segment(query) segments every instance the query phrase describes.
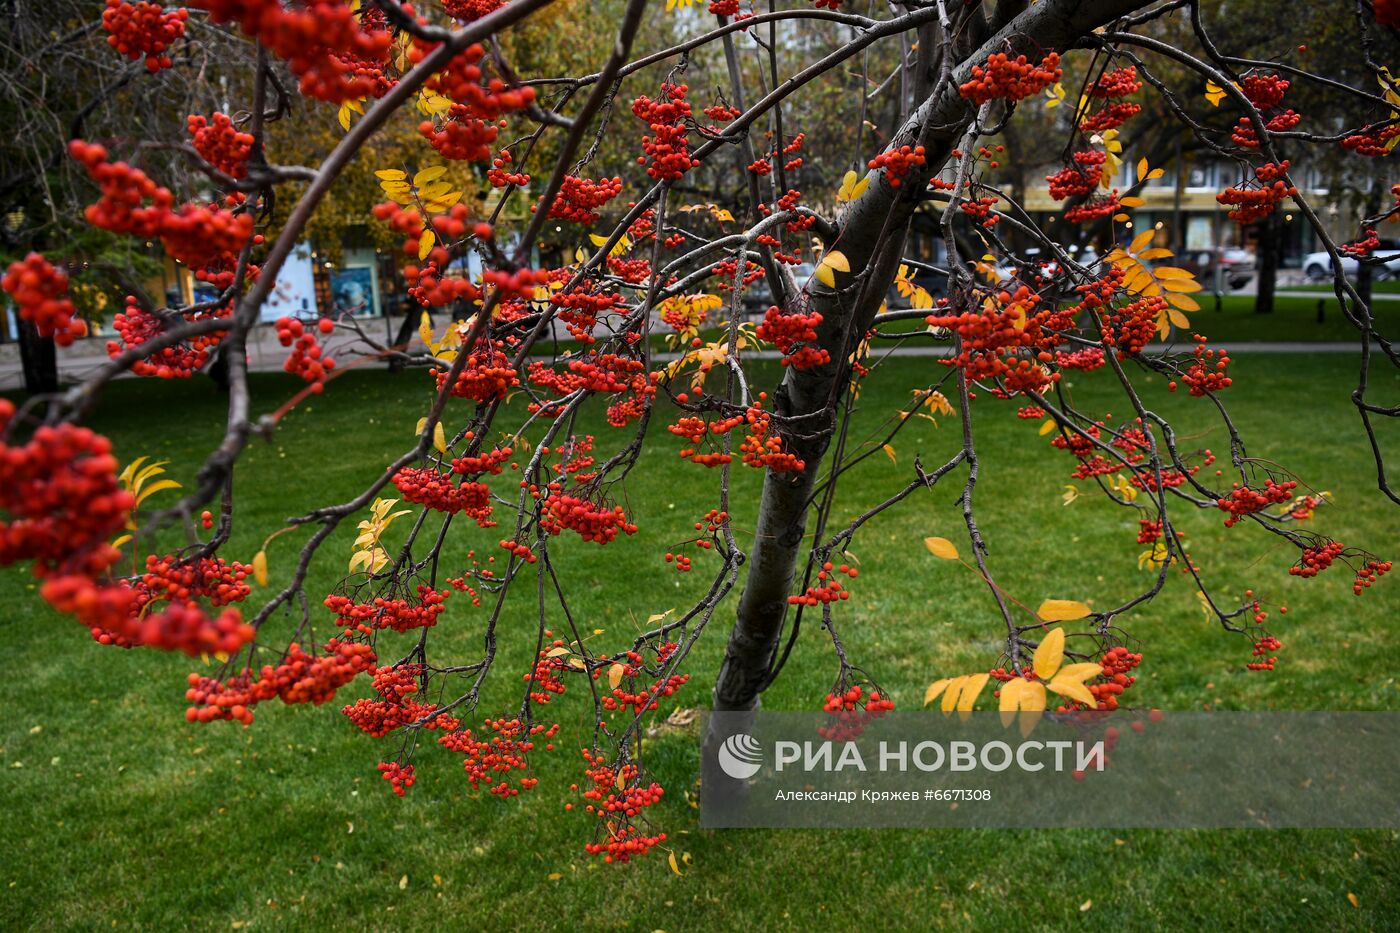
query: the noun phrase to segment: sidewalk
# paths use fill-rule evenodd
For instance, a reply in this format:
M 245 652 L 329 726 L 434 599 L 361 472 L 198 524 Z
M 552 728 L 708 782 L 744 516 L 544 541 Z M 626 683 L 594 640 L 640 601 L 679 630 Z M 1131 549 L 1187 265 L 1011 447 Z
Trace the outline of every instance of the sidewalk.
M 64 385 L 76 383 L 100 367 L 108 360 L 105 336 L 77 341 L 72 347 L 58 349 L 60 378 Z M 1288 343 L 1284 342 L 1225 342 L 1210 344 L 1214 349 L 1222 349 L 1237 357 L 1249 353 L 1304 354 L 1327 353 L 1357 353 L 1359 348 L 1355 343 L 1337 342 Z M 249 370 L 256 372 L 280 371 L 288 351 L 279 344 L 273 326 L 259 326 L 249 336 Z M 17 344 L 0 344 L 0 391 L 23 391 L 23 379 Z M 949 345 L 921 346 L 881 349 L 878 343 L 874 351 L 879 355 L 939 358 L 950 354 Z M 328 343 L 329 354 L 336 357 L 338 348 L 349 348 L 351 341 L 334 336 Z M 779 355 L 775 350 L 745 353 L 749 359 L 776 359 Z M 678 353 L 655 353 L 652 358 L 658 362 L 674 360 Z M 1191 352 L 1190 344 L 1178 342 L 1170 347 L 1178 352 Z M 423 345 L 415 333 L 410 344 L 411 350 L 421 350 Z M 1166 344 L 1152 344 L 1146 350 L 1158 353 L 1169 348 Z

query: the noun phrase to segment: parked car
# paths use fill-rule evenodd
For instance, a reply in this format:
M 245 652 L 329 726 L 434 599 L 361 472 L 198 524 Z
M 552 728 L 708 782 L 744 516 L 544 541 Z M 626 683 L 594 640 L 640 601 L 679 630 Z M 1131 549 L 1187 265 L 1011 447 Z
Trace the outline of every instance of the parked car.
M 1311 281 L 1319 282 L 1333 278 L 1333 268 L 1330 256 L 1324 251 L 1306 254 L 1302 264 L 1305 276 Z M 1387 260 L 1375 270 L 1379 278 L 1400 277 L 1400 249 L 1396 249 L 1393 242 L 1387 243 L 1383 242 L 1383 247 L 1391 247 L 1376 250 L 1372 255 Z M 1358 273 L 1360 265 L 1356 258 L 1349 256 L 1341 256 L 1341 265 L 1343 273 L 1349 277 L 1353 277 Z
M 1221 282 L 1228 290 L 1237 290 L 1250 283 L 1256 271 L 1254 256 L 1245 249 L 1228 247 L 1213 247 L 1187 250 L 1180 255 L 1180 266 L 1190 271 L 1205 288 L 1213 289 L 1217 280 L 1217 263 Z

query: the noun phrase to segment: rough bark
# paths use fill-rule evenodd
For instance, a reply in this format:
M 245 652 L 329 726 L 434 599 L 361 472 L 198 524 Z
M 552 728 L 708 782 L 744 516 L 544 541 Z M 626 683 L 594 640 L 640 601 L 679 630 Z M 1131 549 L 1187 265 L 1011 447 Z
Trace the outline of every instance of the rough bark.
M 784 433 L 785 446 L 806 461 L 801 474 L 766 474 L 745 584 L 713 696 L 715 711 L 754 713 L 777 650 L 799 557 L 803 555 L 810 496 L 835 424 L 835 400 L 850 376 L 848 357 L 869 325 L 897 270 L 910 220 L 930 179 L 941 170 L 976 114 L 957 88 L 970 78 L 970 69 L 998 50 L 1040 58 L 1051 50 L 1064 51 L 1094 29 L 1145 5 L 1141 0 L 1045 0 L 1014 17 L 975 50 L 963 52 L 948 81 L 936 84 L 889 145 L 924 145 L 928 164 L 907 176 L 900 188 L 891 188 L 877 172 L 862 196 L 850 204 L 838 225 L 839 237 L 827 247 L 840 250 L 850 262 L 851 274 L 839 276 L 834 290 L 812 280 L 802 297 L 823 316 L 816 341 L 832 355 L 828 365 L 805 370 L 789 369 L 775 397 L 775 411 L 785 416 L 791 426 Z M 728 781 L 713 765 L 715 747 L 727 736 L 709 730 L 702 781 L 711 786 Z M 732 734 L 743 718 L 725 717 L 727 733 Z

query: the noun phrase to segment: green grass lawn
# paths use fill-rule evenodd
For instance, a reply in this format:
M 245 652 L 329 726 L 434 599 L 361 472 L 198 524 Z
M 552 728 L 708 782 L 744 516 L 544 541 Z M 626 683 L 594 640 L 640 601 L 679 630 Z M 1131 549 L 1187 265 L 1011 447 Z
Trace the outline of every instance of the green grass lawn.
M 698 770 L 695 734 L 669 731 L 652 741 L 650 765 L 669 792 L 657 809 L 675 851 L 692 856 L 682 877 L 657 856 L 629 866 L 603 866 L 582 853 L 592 825 L 581 809 L 565 813 L 592 707 L 571 695 L 548 707 L 564 723 L 554 753 L 538 756 L 539 789 L 507 803 L 468 787 L 457 755 L 421 748 L 416 787 L 398 800 L 374 769 L 396 747 L 361 735 L 337 712 L 362 686 L 319 708 L 263 707 L 254 726 L 188 726 L 182 717 L 189 658 L 98 647 L 79 627 L 45 609 L 25 571 L 0 572 L 0 639 L 9 674 L 0 682 L 0 796 L 7 852 L 0 862 L 0 924 L 7 928 L 539 928 L 547 925 L 626 930 L 877 928 L 1131 928 L 1390 927 L 1400 898 L 1400 841 L 1393 831 L 702 831 L 685 798 Z M 1400 702 L 1390 644 L 1400 599 L 1392 579 L 1356 599 L 1341 567 L 1308 581 L 1286 575 L 1294 556 L 1244 525 L 1226 530 L 1217 512 L 1180 518 L 1209 581 L 1225 595 L 1251 587 L 1290 608 L 1276 629 L 1286 645 L 1275 673 L 1248 673 L 1249 643 L 1208 624 L 1184 578 L 1127 623 L 1146 655 L 1134 702 L 1171 709 L 1398 709 Z M 998 622 L 985 591 L 961 565 L 933 560 L 920 543 L 927 534 L 963 540 L 954 487 L 923 494 L 872 522 L 851 546 L 862 572 L 837 618 L 850 652 L 910 709 L 931 680 L 995 664 Z M 1112 605 L 1143 585 L 1135 516 L 1087 495 L 1066 507 L 1060 498 L 1073 462 L 1013 415 L 1015 405 L 985 397 L 973 405 L 984 464 L 978 506 L 996 570 L 1008 592 L 1032 606 L 1048 596 Z M 351 496 L 407 444 L 428 403 L 427 375 L 352 372 L 287 419 L 273 442 L 256 442 L 237 476 L 240 521 L 225 556 L 248 559 L 287 516 Z M 1350 356 L 1240 356 L 1226 399 L 1255 456 L 1281 461 L 1335 500 L 1314 519 L 1317 529 L 1388 556 L 1400 553 L 1395 508 L 1382 503 L 1349 394 L 1355 372 Z M 677 575 L 660 558 L 714 502 L 713 475 L 682 462 L 661 418 L 627 487 L 624 501 L 641 521 L 638 535 L 604 548 L 565 539 L 552 547 L 582 629 L 603 629 L 597 647 L 620 647 L 647 616 L 694 600 L 712 563 L 697 556 L 693 574 Z M 95 425 L 112 437 L 121 460 L 158 455 L 184 483 L 221 433 L 223 399 L 202 379 L 185 385 L 127 381 L 113 385 Z M 878 453 L 847 481 L 839 505 L 847 517 L 906 483 L 915 453 L 937 464 L 959 445 L 955 420 L 917 421 L 895 440 L 896 463 Z M 817 708 L 835 671 L 828 642 L 809 626 L 783 676 L 764 697 L 768 709 Z M 503 620 L 501 654 L 480 714 L 515 706 L 535 640 L 528 585 Z M 943 375 L 932 359 L 894 359 L 864 387 L 854 438 L 865 438 L 916 388 Z M 1205 401 L 1166 392 L 1160 379 L 1144 384 L 1148 404 L 1176 419 L 1186 446 L 1228 447 Z M 476 659 L 484 612 L 456 599 L 433 634 L 439 658 Z M 674 705 L 703 707 L 728 627 L 727 613 L 692 656 L 694 678 Z M 1068 380 L 1080 407 L 1126 413 L 1103 371 Z M 313 593 L 324 593 L 343 572 L 353 531 L 334 535 L 315 564 Z M 742 541 L 752 526 L 758 475 L 739 470 L 732 513 Z M 303 533 L 281 536 L 270 549 L 273 586 L 284 580 Z M 274 375 L 254 377 L 259 411 L 273 408 L 295 385 Z M 493 546 L 500 532 L 473 530 L 450 540 L 450 552 Z M 1372 378 L 1376 399 L 1395 399 L 1400 381 L 1391 373 Z M 609 431 L 595 410 L 587 417 L 603 451 Z M 1393 424 L 1385 444 L 1400 453 Z
M 1360 334 L 1343 316 L 1336 298 L 1330 291 L 1317 297 L 1279 296 L 1275 298 L 1275 312 L 1267 315 L 1255 314 L 1255 297 L 1251 295 L 1227 295 L 1222 298 L 1220 311 L 1216 311 L 1214 295 L 1208 292 L 1193 296 L 1202 309 L 1189 315 L 1193 330 L 1216 341 L 1249 342 L 1356 342 Z M 1400 331 L 1400 301 L 1382 300 L 1373 302 L 1373 313 L 1380 331 L 1392 335 Z M 1317 307 L 1320 301 L 1324 304 L 1324 321 L 1317 322 Z

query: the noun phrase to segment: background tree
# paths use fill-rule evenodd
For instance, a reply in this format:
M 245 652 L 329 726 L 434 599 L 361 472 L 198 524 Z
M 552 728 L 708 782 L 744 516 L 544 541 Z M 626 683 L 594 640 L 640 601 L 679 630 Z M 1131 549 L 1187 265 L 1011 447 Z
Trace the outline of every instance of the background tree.
M 372 688 L 343 711 L 365 733 L 398 744 L 378 769 L 400 795 L 414 782 L 414 752 L 426 738 L 463 757 L 470 783 L 509 797 L 534 787 L 528 762 L 549 749 L 574 694 L 582 694 L 590 732 L 579 802 L 599 819 L 590 852 L 625 862 L 665 841 L 645 816 L 664 790 L 644 771 L 645 720 L 688 681 L 684 663 L 742 580 L 712 707 L 751 714 L 809 619 L 833 644 L 825 710 L 851 730 L 894 707 L 877 682 L 879 659 L 851 658 L 839 634 L 858 572 L 847 553 L 870 520 L 897 506 L 953 507 L 1002 649 L 986 672 L 944 679 L 927 696 L 970 707 L 995 675 L 1002 709 L 1043 710 L 1047 695 L 1031 674 L 1036 651 L 1065 652 L 1081 676 L 1051 682 L 1063 710 L 1116 708 L 1138 662 L 1124 625 L 1179 572 L 1223 627 L 1247 639 L 1251 669 L 1272 670 L 1279 647 L 1260 599 L 1235 602 L 1211 589 L 1173 523 L 1184 510 L 1207 510 L 1298 550 L 1297 576 L 1346 564 L 1360 595 L 1391 564 L 1305 529 L 1319 501 L 1277 464 L 1253 459 L 1219 397 L 1230 385 L 1228 356 L 1194 339 L 1192 352 L 1148 350 L 1151 339 L 1187 329 L 1198 285 L 1147 232 L 1123 236 L 1138 201 L 1101 182 L 1125 158 L 1145 184 L 1155 166 L 1112 143 L 1153 91 L 1200 142 L 1249 173 L 1219 196 L 1241 223 L 1266 218 L 1290 197 L 1336 261 L 1341 253 L 1277 151 L 1320 144 L 1380 159 L 1399 130 L 1384 117 L 1358 126 L 1307 129 L 1283 102 L 1295 76 L 1385 111 L 1386 97 L 1283 65 L 1231 57 L 1200 25 L 1192 3 L 1131 0 L 903 6 L 873 17 L 820 6 L 749 11 L 720 0 L 687 28 L 643 30 L 660 9 L 630 0 L 608 22 L 593 72 L 530 76 L 530 32 L 501 37 L 550 6 L 549 0 L 449 0 L 443 11 L 330 0 L 199 0 L 211 23 L 248 35 L 251 74 L 235 117 L 208 120 L 179 151 L 200 157 L 199 174 L 160 180 L 116 154 L 141 142 L 71 143 L 68 153 L 99 191 L 87 219 L 110 234 L 153 239 L 218 293 L 214 300 L 165 310 L 128 302 L 107 364 L 71 391 L 4 406 L 4 560 L 33 560 L 43 597 L 105 643 L 227 656 L 218 675 L 190 675 L 188 719 L 250 721 L 262 702 L 325 703 L 360 678 Z M 1122 604 L 1095 611 L 1077 600 L 1031 605 L 998 586 L 993 553 L 977 522 L 978 421 L 1011 414 L 1039 423 L 1079 480 L 1135 515 L 1152 582 Z M 247 565 L 219 555 L 237 515 L 238 456 L 308 396 L 323 391 L 356 355 L 424 365 L 433 379 L 410 446 L 356 496 L 292 518 Z M 276 324 L 305 388 L 264 417 L 254 417 L 245 346 L 279 268 L 345 176 L 392 152 L 395 162 L 371 169 L 383 199 L 372 211 L 402 249 L 413 298 L 426 308 L 467 307 L 467 319 L 425 332 L 422 351 L 384 344 L 350 317 Z M 714 507 L 656 565 L 709 575 L 701 596 L 680 612 L 654 614 L 628 644 L 598 645 L 570 610 L 569 548 L 622 547 L 647 517 L 628 511 L 625 482 L 651 444 L 674 445 L 678 483 L 712 483 Z M 229 364 L 227 430 L 174 507 L 140 509 L 160 484 L 144 462 L 120 471 L 105 441 L 76 425 L 118 373 L 188 378 L 217 346 Z M 998 135 L 1021 103 L 1062 82 L 1069 55 L 1082 56 L 1083 93 L 1051 192 L 1067 204 L 1060 224 L 1104 224 L 1115 247 L 1101 269 L 1082 266 L 988 177 Z M 928 408 L 957 421 L 961 443 L 943 463 L 909 462 L 907 486 L 841 525 L 833 518 L 867 457 L 895 455 L 901 427 Z M 872 342 L 943 341 L 949 349 L 881 437 L 865 444 L 848 432 L 862 385 L 881 376 Z M 1372 421 L 1398 412 L 1367 395 L 1372 365 L 1399 362 L 1357 290 L 1339 274 L 1335 288 L 1362 347 L 1356 405 L 1376 450 L 1380 491 L 1394 501 Z M 74 313 L 61 272 L 35 254 L 12 266 L 3 284 L 39 333 L 69 334 Z M 279 57 L 305 97 L 326 103 L 345 133 L 312 168 L 274 145 L 289 114 Z M 113 0 L 108 32 L 159 74 L 181 49 L 163 40 L 188 14 Z M 1229 451 L 1191 450 L 1154 408 L 1147 374 L 1219 411 Z M 526 638 L 536 651 L 516 708 L 477 710 L 501 638 Z M 921 210 L 935 216 L 949 258 L 947 296 L 937 301 L 911 279 L 910 224 Z M 1155 69 L 1163 62 L 1217 88 L 1235 124 L 1228 144 L 1195 120 Z M 346 577 L 331 593 L 307 592 L 312 560 L 346 520 L 359 522 Z M 805 196 L 807 141 L 865 168 L 822 197 Z M 862 119 L 842 127 L 788 104 L 813 87 L 853 91 Z M 1068 372 L 1104 380 L 1121 392 L 1128 418 L 1077 408 L 1061 377 Z M 480 653 L 464 658 L 442 646 L 441 617 L 459 611 L 480 637 Z M 577 228 L 580 247 L 559 266 L 535 263 L 549 224 Z M 407 113 L 426 143 L 418 156 L 369 146 Z M 1025 271 L 1005 284 L 981 281 L 961 243 Z M 1389 23 L 1357 21 L 1370 78 L 1383 78 L 1370 48 L 1393 41 Z M 774 303 L 756 328 L 740 319 L 740 302 L 762 278 Z M 636 146 L 625 180 L 593 162 L 622 137 Z M 732 499 L 733 471 L 763 471 L 758 502 Z M 1195 45 L 1152 36 L 1162 18 L 1189 18 Z M 657 356 L 658 320 L 681 334 L 678 355 Z M 1010 229 L 1054 262 L 1037 268 L 1003 234 Z M 758 348 L 782 358 L 782 379 L 764 386 Z M 481 178 L 498 193 L 477 213 L 463 196 Z M 929 537 L 935 558 L 960 554 L 955 541 Z M 252 581 L 272 589 L 244 616 Z M 595 411 L 610 427 L 597 437 L 582 428 Z M 482 257 L 480 276 L 460 272 L 466 253 Z M 817 267 L 805 282 L 790 273 L 805 258 Z M 911 306 L 890 308 L 891 287 Z

